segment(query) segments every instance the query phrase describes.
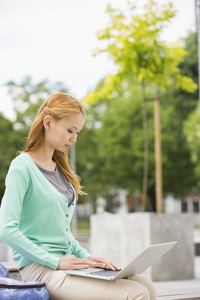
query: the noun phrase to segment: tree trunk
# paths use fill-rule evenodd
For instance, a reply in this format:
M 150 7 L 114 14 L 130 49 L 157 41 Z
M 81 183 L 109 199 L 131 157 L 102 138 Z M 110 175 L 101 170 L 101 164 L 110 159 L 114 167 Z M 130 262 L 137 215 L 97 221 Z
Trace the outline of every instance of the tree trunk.
M 148 157 L 149 147 L 148 130 L 147 111 L 146 105 L 145 88 L 145 82 L 143 81 L 141 85 L 142 90 L 142 94 L 143 112 L 143 120 L 144 138 L 144 158 L 143 173 L 143 177 L 142 196 L 142 209 L 143 213 L 146 209 L 147 195 L 148 176 Z

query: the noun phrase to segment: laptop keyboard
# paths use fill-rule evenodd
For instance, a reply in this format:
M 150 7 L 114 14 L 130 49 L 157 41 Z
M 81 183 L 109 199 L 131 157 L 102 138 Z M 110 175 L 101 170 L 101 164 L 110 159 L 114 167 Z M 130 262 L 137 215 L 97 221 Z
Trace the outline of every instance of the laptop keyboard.
M 95 271 L 97 272 L 92 272 L 89 274 L 100 276 L 108 277 L 112 277 L 118 274 L 120 271 L 116 271 L 108 270 L 104 269 L 106 270 Z

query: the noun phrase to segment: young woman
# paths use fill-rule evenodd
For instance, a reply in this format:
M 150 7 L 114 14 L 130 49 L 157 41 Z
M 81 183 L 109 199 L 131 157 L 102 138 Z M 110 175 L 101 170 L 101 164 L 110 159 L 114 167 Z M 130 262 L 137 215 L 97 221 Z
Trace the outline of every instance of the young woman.
M 70 232 L 70 223 L 78 195 L 83 194 L 79 178 L 70 168 L 68 160 L 68 150 L 76 140 L 83 127 L 85 120 L 85 112 L 81 102 L 70 95 L 57 92 L 49 97 L 42 105 L 31 127 L 25 150 L 12 161 L 6 179 L 6 187 L 0 211 L 0 239 L 13 248 L 14 258 L 18 266 L 22 279 L 44 281 L 52 299 L 63 300 L 99 300 L 110 300 L 157 299 L 154 285 L 148 280 L 137 275 L 126 280 L 118 280 L 113 282 L 68 275 L 61 270 L 95 267 L 107 267 L 115 271 L 120 269 L 116 264 L 104 258 L 91 256 L 88 252 L 79 245 Z

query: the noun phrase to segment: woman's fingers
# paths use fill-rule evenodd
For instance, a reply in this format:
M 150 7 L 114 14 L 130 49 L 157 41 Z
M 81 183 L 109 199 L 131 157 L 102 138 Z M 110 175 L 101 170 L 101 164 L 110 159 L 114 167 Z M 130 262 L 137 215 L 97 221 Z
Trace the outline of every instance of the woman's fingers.
M 83 259 L 78 258 L 73 255 L 69 256 L 67 256 L 61 257 L 59 262 L 57 270 L 58 269 L 62 270 L 67 269 L 69 270 L 72 269 L 87 268 L 91 266 L 94 266 L 95 264 L 94 262 Z
M 108 260 L 106 260 L 105 264 L 106 262 L 106 267 L 114 271 L 114 270 L 118 270 L 122 269 L 120 268 L 115 264 L 112 262 Z
M 96 267 L 105 268 L 107 267 L 108 268 L 114 271 L 115 270 L 121 270 L 121 268 L 119 267 L 114 263 L 102 257 L 89 257 L 88 261 L 89 260 L 91 260 L 95 262 L 96 263 Z
M 83 266 L 95 266 L 95 262 L 87 260 L 81 259 L 78 259 L 74 260 L 73 264 L 76 266 L 82 265 Z
M 106 263 L 100 262 L 93 262 L 93 267 L 106 268 Z
M 65 256 L 60 258 L 60 261 L 57 269 L 64 270 L 64 269 L 68 270 L 93 267 L 106 268 L 108 268 L 114 271 L 114 270 L 118 270 L 122 269 L 117 266 L 117 265 L 110 261 L 104 258 L 100 257 L 91 257 L 88 259 L 87 260 L 78 258 L 73 255 L 69 256 Z
M 116 263 L 111 262 L 109 262 L 115 270 L 120 270 L 122 269 L 115 264 Z

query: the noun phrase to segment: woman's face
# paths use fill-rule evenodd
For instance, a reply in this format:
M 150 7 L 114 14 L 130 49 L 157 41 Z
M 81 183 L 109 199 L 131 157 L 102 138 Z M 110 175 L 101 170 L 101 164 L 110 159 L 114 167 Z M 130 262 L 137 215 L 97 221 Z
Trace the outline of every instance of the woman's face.
M 45 138 L 45 142 L 48 146 L 54 150 L 56 149 L 63 152 L 68 149 L 69 149 L 72 144 L 75 143 L 78 135 L 82 129 L 84 125 L 85 121 L 85 117 L 80 113 L 72 113 L 69 118 L 62 119 L 58 121 L 54 120 L 52 117 L 48 116 L 46 118 L 46 122 L 44 118 Z

